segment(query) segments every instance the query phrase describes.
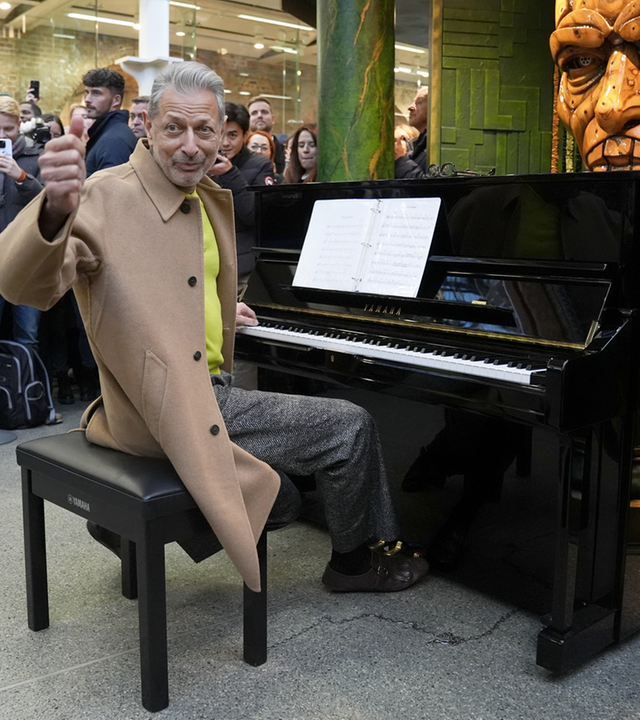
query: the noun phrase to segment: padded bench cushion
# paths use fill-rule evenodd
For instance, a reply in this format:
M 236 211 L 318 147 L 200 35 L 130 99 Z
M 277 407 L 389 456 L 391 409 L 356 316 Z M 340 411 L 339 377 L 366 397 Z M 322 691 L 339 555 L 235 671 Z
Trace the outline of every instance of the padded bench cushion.
M 17 460 L 19 465 L 60 483 L 73 484 L 75 478 L 81 483 L 87 480 L 97 484 L 96 491 L 101 495 L 113 493 L 123 494 L 121 499 L 126 504 L 138 505 L 144 502 L 146 513 L 154 507 L 152 514 L 163 514 L 163 508 L 176 512 L 197 507 L 168 459 L 138 457 L 92 444 L 87 441 L 83 432 L 72 432 L 32 440 L 21 444 L 16 448 Z

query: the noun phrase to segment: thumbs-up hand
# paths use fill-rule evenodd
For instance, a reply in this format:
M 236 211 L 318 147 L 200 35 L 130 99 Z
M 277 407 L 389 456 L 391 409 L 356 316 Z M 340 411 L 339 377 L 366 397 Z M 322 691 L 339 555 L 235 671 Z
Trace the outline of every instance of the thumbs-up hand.
M 44 153 L 39 160 L 41 176 L 45 185 L 46 201 L 40 221 L 40 225 L 44 236 L 51 240 L 63 224 L 69 214 L 75 211 L 79 204 L 81 190 L 86 177 L 84 158 L 85 148 L 81 139 L 84 131 L 83 118 L 77 115 L 72 118 L 68 134 L 47 142 Z

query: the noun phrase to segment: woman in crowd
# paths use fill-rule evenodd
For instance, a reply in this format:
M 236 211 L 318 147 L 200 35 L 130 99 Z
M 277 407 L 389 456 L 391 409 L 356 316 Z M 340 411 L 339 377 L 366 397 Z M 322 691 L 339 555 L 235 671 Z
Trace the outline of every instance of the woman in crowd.
M 250 133 L 247 137 L 245 143 L 249 150 L 260 153 L 266 157 L 273 163 L 275 155 L 275 145 L 271 136 L 267 133 L 261 130 L 257 130 Z
M 403 154 L 407 153 L 412 145 L 413 141 L 419 136 L 419 131 L 415 128 L 406 124 L 402 124 L 395 127 L 394 132 L 394 140 L 396 145 L 400 144 L 404 145 L 403 150 Z
M 51 135 L 51 139 L 54 139 L 60 137 L 65 134 L 64 127 L 61 120 L 56 114 L 47 113 L 42 115 L 42 119 L 49 128 Z
M 291 154 L 291 149 L 294 137 L 294 135 L 292 135 L 287 138 L 285 145 L 285 170 L 289 166 L 290 162 Z
M 290 160 L 289 165 L 285 172 L 285 183 L 305 183 L 315 181 L 317 173 L 317 146 L 316 125 L 303 125 L 296 132 L 293 137 Z
M 268 132 L 257 130 L 250 133 L 247 137 L 245 143 L 246 147 L 252 152 L 258 153 L 266 157 L 272 163 L 273 169 L 273 177 L 276 184 L 282 183 L 284 179 L 282 175 L 278 174 L 275 170 L 275 158 L 276 148 L 272 137 Z
M 84 125 L 83 141 L 87 143 L 88 137 L 88 131 L 89 127 L 93 124 L 93 119 L 88 118 L 87 109 L 84 105 L 75 103 L 70 106 L 70 122 L 74 115 L 78 114 L 83 117 Z

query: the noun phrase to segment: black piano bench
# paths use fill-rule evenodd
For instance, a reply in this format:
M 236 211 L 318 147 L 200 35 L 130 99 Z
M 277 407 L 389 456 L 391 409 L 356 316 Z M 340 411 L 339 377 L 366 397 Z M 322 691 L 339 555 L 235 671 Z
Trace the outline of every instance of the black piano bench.
M 22 469 L 23 505 L 28 618 L 29 628 L 36 631 L 49 627 L 44 499 L 121 535 L 122 591 L 126 598 L 138 598 L 142 705 L 153 712 L 164 709 L 169 703 L 168 688 L 165 568 L 164 547 L 166 543 L 187 538 L 208 528 L 206 521 L 168 460 L 136 457 L 90 444 L 81 431 L 30 440 L 17 447 L 17 460 Z M 264 532 L 258 544 L 262 591 L 257 594 L 244 585 L 244 661 L 256 667 L 266 661 L 266 536 Z

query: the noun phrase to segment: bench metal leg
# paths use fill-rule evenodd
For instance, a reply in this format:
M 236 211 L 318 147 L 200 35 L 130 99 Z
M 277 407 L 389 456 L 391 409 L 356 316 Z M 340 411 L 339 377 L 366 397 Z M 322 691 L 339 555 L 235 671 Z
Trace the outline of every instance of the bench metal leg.
M 136 544 L 133 542 L 121 537 L 121 584 L 123 597 L 134 600 L 138 597 L 137 575 Z
M 266 531 L 264 531 L 259 539 L 257 548 L 260 565 L 261 592 L 257 593 L 252 591 L 244 584 L 244 661 L 253 666 L 258 666 L 265 663 L 267 658 L 267 568 L 266 545 Z
M 31 473 L 28 469 L 22 468 L 22 486 L 24 541 L 25 552 L 28 625 L 31 630 L 38 631 L 49 627 L 48 581 L 47 574 L 44 500 L 31 492 Z
M 159 533 L 154 532 L 152 523 L 146 523 L 144 537 L 136 543 L 137 549 L 139 607 L 139 617 L 142 705 L 151 712 L 159 711 L 167 707 L 169 703 L 168 686 L 165 566 L 164 545 Z

